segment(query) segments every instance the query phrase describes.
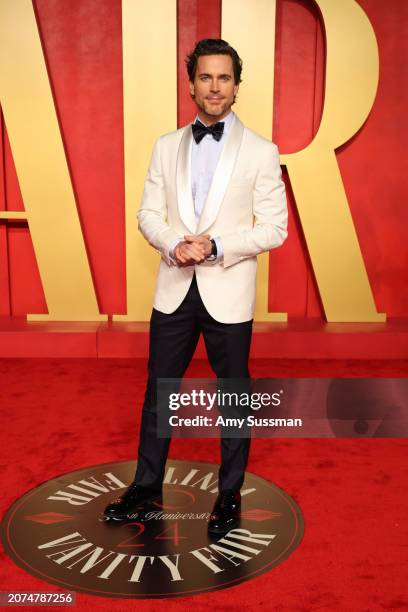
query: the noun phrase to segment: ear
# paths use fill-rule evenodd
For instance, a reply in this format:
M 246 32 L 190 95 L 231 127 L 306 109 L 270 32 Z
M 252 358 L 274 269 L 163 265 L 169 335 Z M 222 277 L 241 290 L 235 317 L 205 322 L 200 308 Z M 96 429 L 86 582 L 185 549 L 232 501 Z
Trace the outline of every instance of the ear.
M 238 92 L 239 88 L 239 84 L 237 85 L 235 85 L 234 88 L 234 96 L 236 96 Z
M 194 85 L 190 80 L 189 85 L 190 95 L 194 95 L 195 91 L 194 93 Z

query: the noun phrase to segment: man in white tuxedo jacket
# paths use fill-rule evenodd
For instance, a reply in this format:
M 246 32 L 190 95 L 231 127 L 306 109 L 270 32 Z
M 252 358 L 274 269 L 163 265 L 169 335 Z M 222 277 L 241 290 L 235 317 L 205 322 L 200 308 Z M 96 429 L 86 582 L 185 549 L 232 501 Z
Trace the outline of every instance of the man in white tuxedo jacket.
M 187 59 L 190 93 L 197 106 L 197 117 L 194 123 L 162 136 L 155 142 L 138 217 L 139 229 L 149 243 L 161 256 L 150 325 L 150 343 L 147 390 L 143 407 L 137 470 L 134 482 L 124 494 L 105 509 L 105 516 L 118 519 L 127 518 L 135 506 L 160 497 L 170 439 L 157 438 L 157 378 L 181 378 L 189 364 L 202 332 L 210 364 L 218 378 L 234 378 L 249 379 L 248 362 L 255 302 L 257 255 L 281 245 L 287 237 L 287 208 L 277 146 L 246 127 L 231 110 L 241 79 L 242 63 L 236 51 L 227 42 L 217 39 L 206 39 L 199 42 Z M 222 438 L 218 496 L 208 525 L 209 533 L 223 533 L 239 523 L 240 489 L 243 483 L 251 438 Z

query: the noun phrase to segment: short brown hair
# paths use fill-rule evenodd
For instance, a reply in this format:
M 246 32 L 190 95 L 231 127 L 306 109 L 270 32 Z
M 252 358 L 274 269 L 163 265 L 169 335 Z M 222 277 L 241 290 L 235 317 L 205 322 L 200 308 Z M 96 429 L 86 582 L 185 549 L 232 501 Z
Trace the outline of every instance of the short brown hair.
M 190 82 L 194 82 L 198 59 L 200 56 L 207 55 L 228 55 L 232 58 L 235 84 L 241 83 L 242 62 L 236 50 L 225 41 L 221 39 L 201 39 L 196 45 L 193 51 L 187 56 L 185 61 Z

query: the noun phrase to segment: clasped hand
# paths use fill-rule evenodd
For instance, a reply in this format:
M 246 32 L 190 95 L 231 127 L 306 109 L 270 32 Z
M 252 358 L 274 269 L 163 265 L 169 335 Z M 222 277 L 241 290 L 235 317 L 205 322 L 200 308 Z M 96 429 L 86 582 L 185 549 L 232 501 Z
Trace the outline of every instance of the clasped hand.
M 206 234 L 204 235 L 185 235 L 184 240 L 176 245 L 174 252 L 175 259 L 180 267 L 200 264 L 211 254 L 212 246 L 210 239 L 210 235 Z

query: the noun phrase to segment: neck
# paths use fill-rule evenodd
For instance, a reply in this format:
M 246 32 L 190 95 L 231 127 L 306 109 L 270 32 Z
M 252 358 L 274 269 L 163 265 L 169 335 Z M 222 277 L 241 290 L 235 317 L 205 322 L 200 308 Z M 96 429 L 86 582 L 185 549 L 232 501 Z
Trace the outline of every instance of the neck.
M 228 116 L 231 111 L 231 109 L 226 110 L 222 115 L 214 117 L 214 116 L 206 114 L 202 109 L 197 109 L 197 115 L 201 122 L 208 126 L 212 125 L 222 120 L 227 116 Z

